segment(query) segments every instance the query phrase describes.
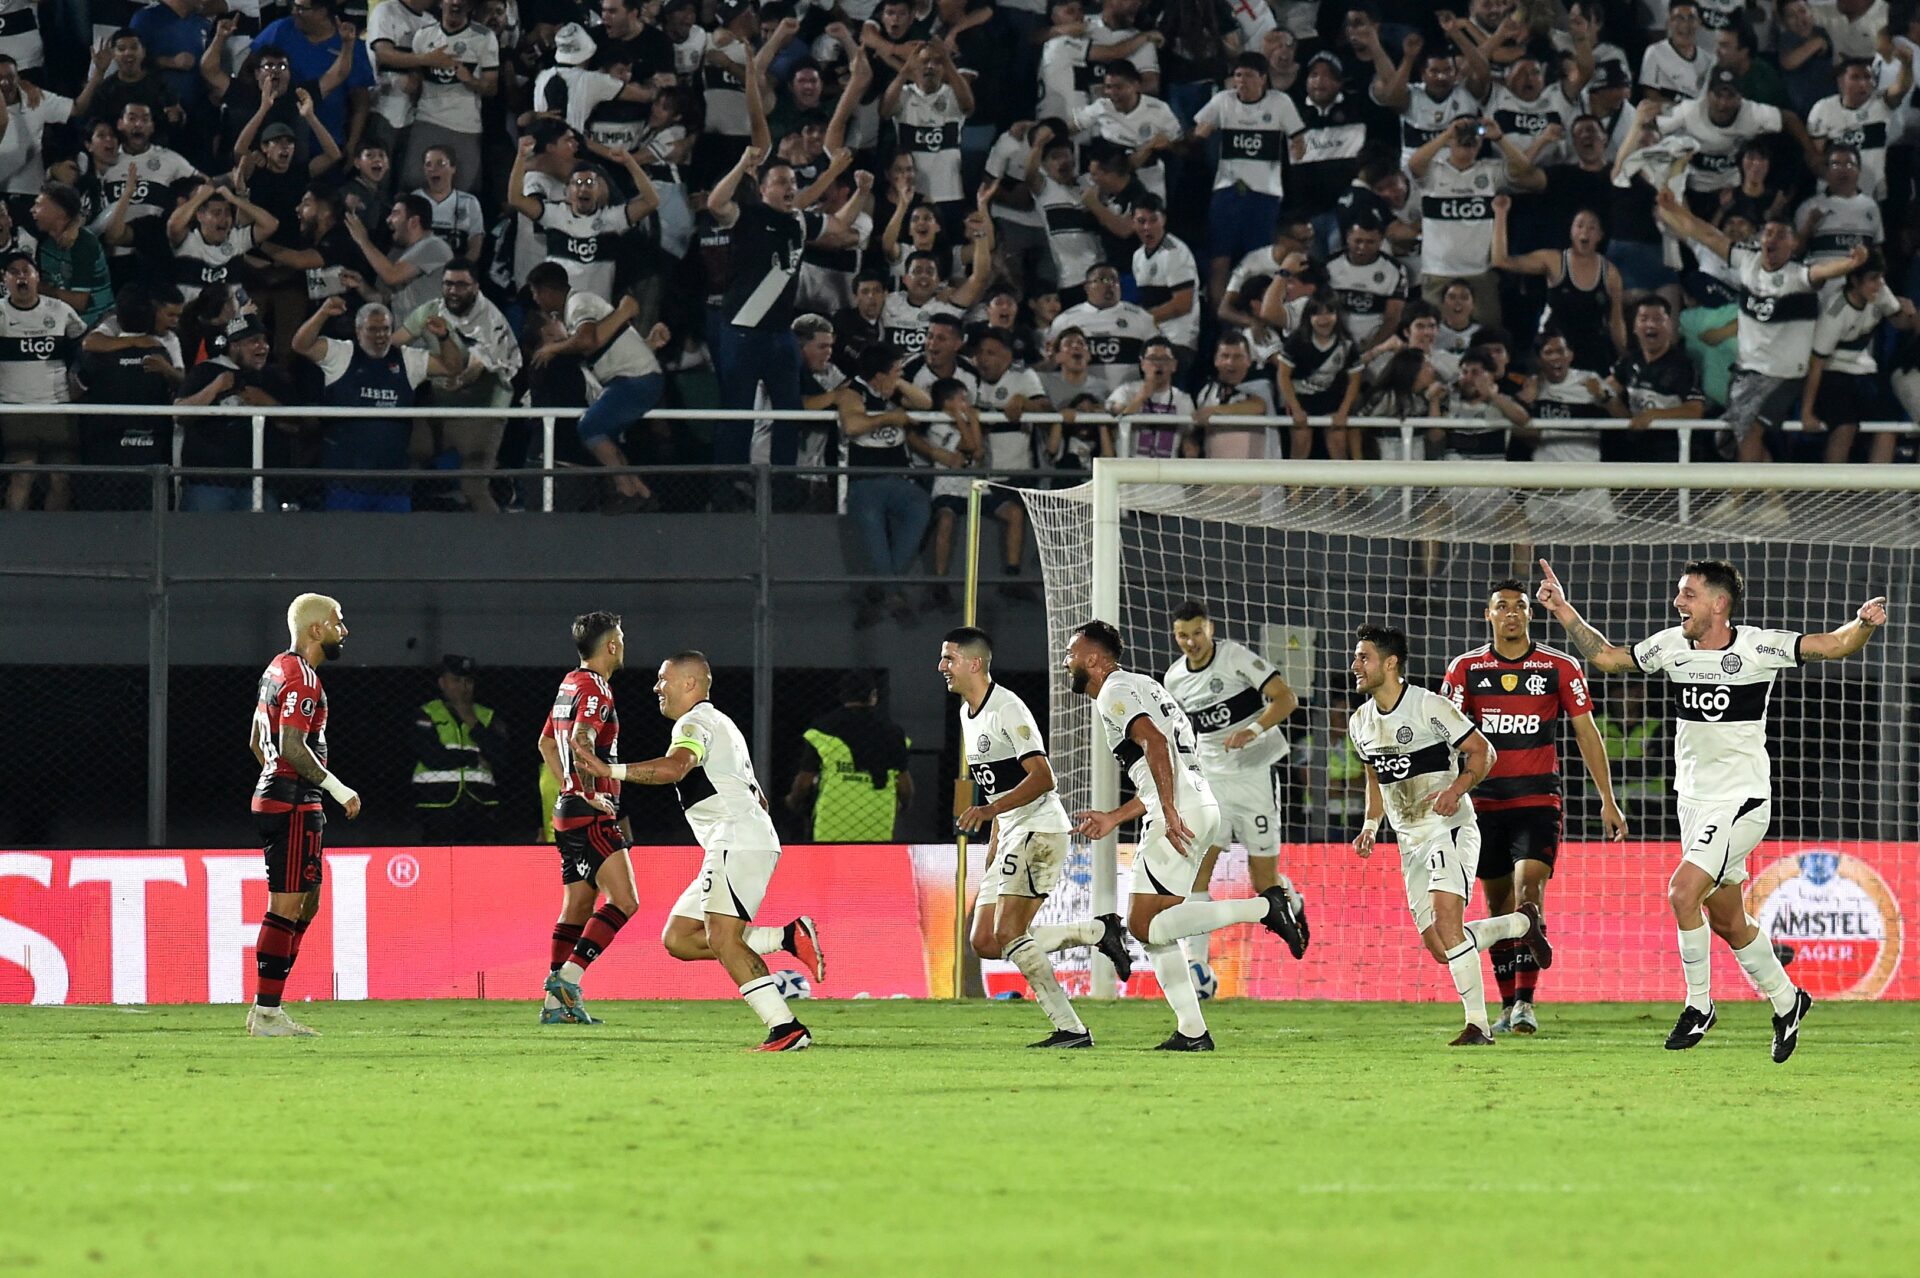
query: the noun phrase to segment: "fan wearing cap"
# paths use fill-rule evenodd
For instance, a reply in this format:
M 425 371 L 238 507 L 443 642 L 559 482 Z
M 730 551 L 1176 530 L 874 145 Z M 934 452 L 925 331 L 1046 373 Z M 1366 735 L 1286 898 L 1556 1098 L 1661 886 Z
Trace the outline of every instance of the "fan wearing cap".
M 509 740 L 493 709 L 475 700 L 477 664 L 470 656 L 447 654 L 441 661 L 437 679 L 440 695 L 420 705 L 412 733 L 416 761 L 412 776 L 412 795 L 423 826 L 423 840 L 430 844 L 478 844 L 502 841 L 495 768 L 509 759 Z
M 1683 133 L 1700 143 L 1691 159 L 1687 177 L 1689 202 L 1697 213 L 1709 214 L 1718 203 L 1718 193 L 1739 185 L 1738 155 L 1745 142 L 1784 131 L 1798 143 L 1815 172 L 1824 170 L 1824 157 L 1797 114 L 1743 98 L 1737 74 L 1727 67 L 1717 67 L 1710 73 L 1706 95 L 1661 113 L 1655 122 L 1662 137 Z M 1638 108 L 1644 114 L 1656 106 L 1650 98 Z
M 0 279 L 7 295 L 0 305 L 0 403 L 55 406 L 71 402 L 69 370 L 85 325 L 68 304 L 40 293 L 40 273 L 31 259 L 18 254 L 0 265 Z M 77 436 L 71 418 L 58 412 L 6 417 L 4 421 L 5 462 L 10 465 L 74 461 Z M 36 475 L 16 472 L 9 480 L 5 507 L 15 511 L 28 508 Z M 69 477 L 61 473 L 47 476 L 46 510 L 66 509 L 72 499 Z
M 190 416 L 177 419 L 183 440 L 180 465 L 186 469 L 247 469 L 253 466 L 251 409 L 293 403 L 296 397 L 284 374 L 269 363 L 272 350 L 268 333 L 254 314 L 242 312 L 228 324 L 223 335 L 224 351 L 191 367 L 174 403 L 184 407 L 222 406 L 242 410 L 229 417 Z M 251 507 L 249 481 L 188 474 L 183 483 L 179 509 L 184 512 L 240 511 Z M 270 448 L 275 436 L 268 434 Z
M 584 132 L 593 113 L 604 104 L 617 100 L 635 103 L 650 103 L 655 91 L 652 84 L 630 80 L 623 66 L 618 74 L 589 68 L 599 49 L 591 35 L 579 23 L 566 23 L 555 34 L 553 57 L 555 65 L 541 72 L 535 81 L 533 100 L 535 111 L 561 116 L 573 129 Z
M 1310 58 L 1306 66 L 1305 93 L 1298 106 L 1305 131 L 1291 138 L 1290 206 L 1297 210 L 1316 210 L 1316 232 L 1323 243 L 1338 234 L 1338 218 L 1332 207 L 1358 172 L 1367 138 L 1367 119 L 1361 103 L 1350 100 L 1344 92 L 1346 68 L 1339 56 L 1323 50 Z

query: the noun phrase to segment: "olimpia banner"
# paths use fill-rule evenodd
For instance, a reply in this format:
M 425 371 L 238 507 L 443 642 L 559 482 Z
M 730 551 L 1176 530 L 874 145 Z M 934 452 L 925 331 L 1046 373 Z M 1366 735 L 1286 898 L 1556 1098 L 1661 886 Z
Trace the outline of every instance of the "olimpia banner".
M 240 1002 L 252 991 L 252 948 L 266 901 L 264 870 L 257 850 L 0 851 L 0 1003 Z M 327 853 L 324 899 L 287 992 L 290 999 L 538 998 L 561 888 L 552 846 L 349 848 Z M 949 997 L 953 986 L 955 845 L 798 846 L 783 853 L 759 921 L 777 923 L 804 912 L 818 920 L 828 956 L 827 982 L 809 991 L 816 997 Z M 1393 844 L 1362 863 L 1345 844 L 1285 845 L 1281 864 L 1306 895 L 1314 941 L 1301 963 L 1256 925 L 1216 933 L 1209 958 L 1222 998 L 1452 1001 L 1451 985 L 1414 936 Z M 1904 924 L 1920 902 L 1920 843 L 1784 842 L 1765 843 L 1751 858 L 1747 909 L 1794 952 L 1789 974 L 1818 998 L 1920 998 L 1920 975 Z M 1670 844 L 1568 843 L 1546 897 L 1557 963 L 1541 980 L 1542 1001 L 1676 1000 L 1681 989 L 1664 889 L 1676 854 Z M 642 909 L 590 973 L 595 998 L 728 998 L 736 993 L 716 964 L 675 962 L 657 943 L 669 909 L 700 865 L 698 849 L 650 847 L 632 851 Z M 1077 843 L 1061 888 L 1042 910 L 1043 921 L 1091 915 L 1090 849 Z M 1011 965 L 968 959 L 966 992 L 1025 992 Z M 1247 894 L 1244 857 L 1225 855 L 1213 888 L 1217 895 Z M 1716 946 L 1715 988 L 1730 997 L 1747 989 L 1733 959 Z M 1055 956 L 1069 989 L 1083 993 L 1089 980 L 1085 950 Z M 1150 970 L 1141 963 L 1126 995 L 1157 996 Z M 969 885 L 979 881 L 984 849 L 969 851 Z M 1124 899 L 1131 848 L 1123 847 L 1120 887 Z M 796 967 L 790 956 L 772 955 L 771 967 Z M 1486 913 L 1477 892 L 1468 917 Z

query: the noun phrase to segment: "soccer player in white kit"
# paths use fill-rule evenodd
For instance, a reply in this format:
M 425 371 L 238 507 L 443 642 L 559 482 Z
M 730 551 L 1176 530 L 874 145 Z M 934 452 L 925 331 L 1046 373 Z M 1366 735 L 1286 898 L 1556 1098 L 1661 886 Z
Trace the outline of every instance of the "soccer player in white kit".
M 1199 767 L 1192 725 L 1170 694 L 1154 679 L 1121 669 L 1122 639 L 1112 624 L 1096 620 L 1082 624 L 1071 634 L 1064 663 L 1073 690 L 1095 701 L 1105 743 L 1126 770 L 1136 796 L 1112 810 L 1075 813 L 1077 832 L 1098 840 L 1126 821 L 1143 817 L 1140 840 L 1134 855 L 1128 929 L 1142 944 L 1177 1020 L 1176 1031 L 1157 1050 L 1214 1051 L 1180 940 L 1236 923 L 1261 923 L 1293 948 L 1299 947 L 1298 929 L 1287 894 L 1277 886 L 1256 897 L 1221 901 L 1187 901 L 1200 860 L 1216 836 L 1221 815 Z
M 1675 782 L 1684 854 L 1669 883 L 1668 901 L 1676 921 L 1688 1000 L 1665 1043 L 1670 1051 L 1693 1047 L 1718 1020 L 1710 990 L 1710 930 L 1727 944 L 1755 989 L 1773 1008 L 1772 1060 L 1781 1064 L 1793 1053 L 1811 998 L 1789 980 L 1770 940 L 1746 911 L 1742 889 L 1748 856 L 1768 832 L 1770 821 L 1770 759 L 1766 746 L 1766 712 L 1777 671 L 1809 662 L 1840 659 L 1859 652 L 1887 617 L 1887 598 L 1878 596 L 1860 605 L 1855 618 L 1832 632 L 1815 634 L 1737 626 L 1730 621 L 1746 593 L 1742 573 L 1724 560 L 1696 560 L 1683 566 L 1672 603 L 1682 621 L 1627 649 L 1613 645 L 1572 606 L 1561 582 L 1543 559 L 1544 580 L 1536 595 L 1596 670 L 1608 673 L 1665 673 L 1675 692 Z
M 1349 717 L 1349 736 L 1367 768 L 1367 814 L 1353 850 L 1362 858 L 1371 857 L 1382 816 L 1389 818 L 1397 835 L 1409 907 L 1428 953 L 1448 967 L 1465 1012 L 1466 1025 L 1449 1046 L 1493 1046 L 1486 1010 L 1480 954 L 1503 940 L 1522 939 L 1541 970 L 1551 967 L 1552 955 L 1537 906 L 1527 901 L 1514 913 L 1465 923 L 1464 912 L 1476 875 L 1481 842 L 1469 791 L 1490 773 L 1496 753 L 1493 746 L 1446 696 L 1408 683 L 1404 673 L 1408 645 L 1401 630 L 1366 624 L 1358 629 L 1351 668 L 1355 689 L 1368 697 Z
M 969 774 L 985 801 L 971 804 L 957 818 L 960 828 L 970 833 L 991 827 L 984 875 L 973 912 L 972 945 L 983 958 L 1005 957 L 1019 968 L 1055 1030 L 1048 1038 L 1028 1045 L 1035 1048 L 1091 1048 L 1094 1042 L 1054 973 L 1049 954 L 1069 947 L 1094 946 L 1109 958 L 1122 982 L 1131 974 L 1131 959 L 1117 914 L 1078 923 L 1032 926 L 1036 914 L 1061 877 L 1071 830 L 1037 720 L 1020 697 L 991 679 L 992 639 L 981 629 L 960 626 L 943 637 L 938 668 L 949 690 L 960 696 L 959 725 Z
M 622 780 L 645 785 L 674 785 L 690 827 L 705 853 L 700 870 L 673 907 L 661 941 L 669 953 L 682 960 L 715 959 L 738 985 L 741 996 L 766 1025 L 769 1035 L 755 1050 L 772 1052 L 800 1050 L 811 1045 L 810 1031 L 793 1016 L 761 956 L 785 947 L 811 968 L 816 981 L 824 978 L 824 959 L 812 921 L 803 915 L 783 928 L 752 926 L 780 855 L 779 839 L 754 773 L 747 743 L 734 722 L 710 702 L 711 666 L 701 652 L 685 649 L 660 664 L 654 690 L 662 715 L 674 721 L 669 747 L 663 758 L 623 765 Z
M 1246 850 L 1250 883 L 1257 894 L 1277 885 L 1287 890 L 1298 929 L 1299 947 L 1289 949 L 1295 959 L 1302 958 L 1311 938 L 1303 897 L 1288 878 L 1278 872 L 1279 825 L 1274 774 L 1289 752 L 1289 742 L 1278 726 L 1298 708 L 1299 701 L 1275 667 L 1241 643 L 1216 638 L 1212 619 L 1203 604 L 1189 599 L 1173 610 L 1173 636 L 1183 655 L 1170 666 L 1162 682 L 1195 727 L 1200 766 L 1221 812 L 1221 825 L 1198 870 L 1187 900 L 1205 902 L 1219 854 L 1236 838 Z M 1190 961 L 1205 965 L 1209 956 L 1209 932 L 1188 938 L 1183 945 Z

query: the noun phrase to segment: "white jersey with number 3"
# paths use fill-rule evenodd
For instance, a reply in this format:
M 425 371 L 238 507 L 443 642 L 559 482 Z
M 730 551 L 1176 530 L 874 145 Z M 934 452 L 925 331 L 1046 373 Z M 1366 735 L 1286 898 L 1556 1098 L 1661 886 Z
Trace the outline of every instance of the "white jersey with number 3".
M 677 794 L 696 838 L 703 848 L 778 849 L 780 842 L 755 777 L 746 741 L 734 721 L 708 701 L 700 702 L 674 723 L 668 751 L 685 748 L 695 755 L 695 764 L 676 786 Z
M 1636 666 L 1647 675 L 1664 671 L 1674 686 L 1674 716 L 1677 720 L 1674 789 L 1681 799 L 1700 801 L 1743 800 L 1770 796 L 1770 759 L 1766 744 L 1766 713 L 1777 671 L 1802 664 L 1801 633 L 1733 626 L 1731 642 L 1723 649 L 1697 649 L 1678 627 L 1671 627 L 1644 640 L 1630 651 Z
M 1134 720 L 1145 717 L 1168 742 L 1177 809 L 1184 817 L 1213 801 L 1199 769 L 1195 735 L 1188 717 L 1164 686 L 1144 675 L 1118 669 L 1106 678 L 1098 697 L 1101 727 L 1106 745 L 1123 766 L 1135 790 L 1148 809 L 1147 822 L 1156 827 L 1163 825 L 1162 800 L 1143 748 L 1129 736 Z

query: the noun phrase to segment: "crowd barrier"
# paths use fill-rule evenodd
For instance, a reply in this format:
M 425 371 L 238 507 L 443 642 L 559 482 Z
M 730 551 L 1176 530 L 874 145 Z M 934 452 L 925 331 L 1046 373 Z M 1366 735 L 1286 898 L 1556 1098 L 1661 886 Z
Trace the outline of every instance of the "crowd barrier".
M 267 898 L 257 850 L 0 851 L 0 1003 L 239 1003 L 252 990 L 252 947 Z M 552 846 L 353 848 L 327 853 L 324 899 L 288 988 L 289 999 L 538 998 L 560 891 Z M 828 978 L 815 997 L 944 997 L 952 995 L 954 845 L 799 846 L 784 853 L 760 917 L 769 923 L 807 912 L 818 920 L 828 950 Z M 1307 894 L 1314 941 L 1306 960 L 1295 963 L 1257 926 L 1217 933 L 1210 958 L 1224 998 L 1451 1001 L 1451 983 L 1420 947 L 1407 915 L 1396 847 L 1384 844 L 1364 863 L 1343 843 L 1288 845 L 1281 864 Z M 1905 914 L 1920 905 L 1920 844 L 1771 842 L 1753 854 L 1747 906 L 1776 939 L 1794 946 L 1791 975 L 1818 998 L 1920 998 L 1920 974 L 1904 933 Z M 1542 980 L 1542 1001 L 1671 1000 L 1681 993 L 1664 887 L 1675 857 L 1669 844 L 1568 843 L 1547 897 L 1557 963 Z M 595 998 L 722 999 L 736 993 L 716 964 L 674 961 L 657 942 L 672 905 L 699 867 L 698 849 L 648 846 L 631 854 L 642 908 L 589 975 Z M 1085 916 L 1091 889 L 1089 849 L 1077 845 L 1064 884 L 1042 916 Z M 1025 990 L 1010 964 L 983 962 L 980 977 L 989 995 Z M 1715 988 L 1743 992 L 1744 979 L 1724 947 L 1715 947 Z M 1216 894 L 1245 894 L 1244 859 L 1223 857 Z M 1057 955 L 1068 988 L 1087 989 L 1086 951 Z M 1142 961 L 1126 995 L 1156 995 L 1151 972 Z M 981 853 L 970 853 L 970 881 L 978 883 Z M 1468 917 L 1485 913 L 1477 893 Z

